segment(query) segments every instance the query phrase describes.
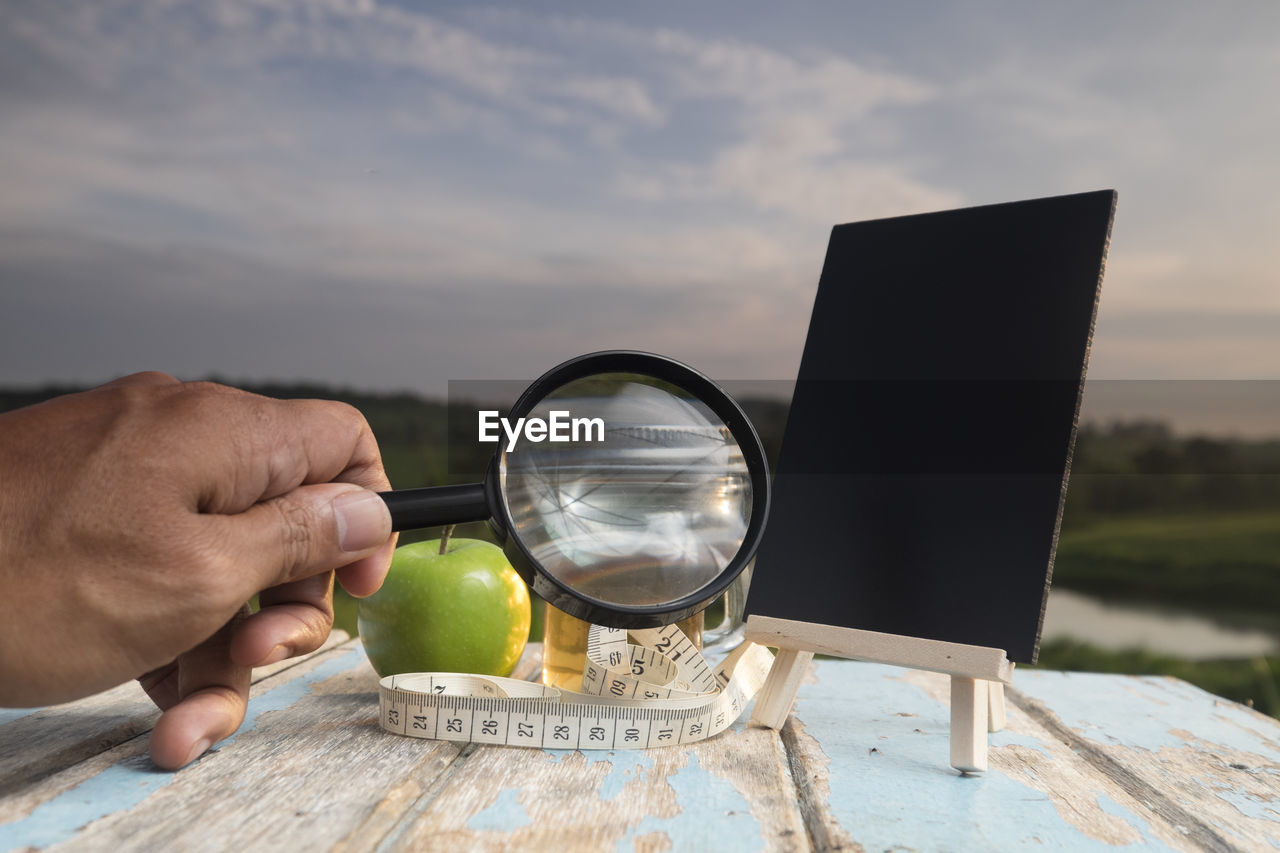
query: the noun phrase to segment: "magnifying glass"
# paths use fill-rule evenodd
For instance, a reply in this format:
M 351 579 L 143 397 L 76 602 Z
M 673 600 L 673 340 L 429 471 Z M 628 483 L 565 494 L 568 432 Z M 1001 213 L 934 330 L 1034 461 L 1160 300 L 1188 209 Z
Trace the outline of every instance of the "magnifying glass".
M 509 449 L 505 437 L 499 443 L 482 483 L 381 492 L 390 510 L 395 531 L 488 519 L 501 538 L 509 561 L 530 587 L 551 605 L 586 622 L 618 628 L 649 628 L 677 622 L 702 610 L 727 588 L 753 557 L 762 535 L 769 508 L 770 488 L 766 458 L 758 435 L 739 405 L 710 379 L 684 364 L 662 356 L 634 351 L 608 351 L 585 355 L 560 364 L 531 384 L 512 407 L 507 423 L 540 419 L 548 429 L 528 430 Z

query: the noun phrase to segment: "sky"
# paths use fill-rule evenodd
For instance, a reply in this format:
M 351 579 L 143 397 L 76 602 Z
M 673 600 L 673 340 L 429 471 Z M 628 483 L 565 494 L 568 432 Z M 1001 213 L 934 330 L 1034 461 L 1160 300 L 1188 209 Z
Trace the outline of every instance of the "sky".
M 1280 4 L 1176 2 L 634 3 L 394 3 L 381 0 L 180 0 L 104 3 L 8 2 L 0 5 L 0 385 L 101 381 L 143 368 L 244 381 L 303 380 L 368 389 L 443 394 L 449 380 L 530 379 L 572 355 L 607 348 L 644 348 L 683 360 L 720 380 L 794 378 L 830 230 L 836 223 L 1113 187 L 1120 195 L 1089 372 L 1092 379 L 1280 379 L 1280 155 Z

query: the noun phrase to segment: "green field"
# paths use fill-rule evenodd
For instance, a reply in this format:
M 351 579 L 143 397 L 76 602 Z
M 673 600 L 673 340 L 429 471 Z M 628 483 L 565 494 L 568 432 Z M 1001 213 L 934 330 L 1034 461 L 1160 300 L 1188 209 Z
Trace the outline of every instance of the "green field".
M 1211 512 L 1128 516 L 1098 519 L 1062 533 L 1054 573 L 1053 585 L 1086 593 L 1106 601 L 1170 605 L 1235 626 L 1280 631 L 1280 512 L 1267 509 L 1238 512 Z M 1280 657 L 1199 661 L 1190 661 L 1141 650 L 1110 651 L 1085 643 L 1058 641 L 1042 645 L 1038 665 L 1050 669 L 1174 676 L 1274 716 L 1280 716 Z
M 1199 611 L 1252 611 L 1261 617 L 1268 613 L 1280 614 L 1280 510 L 1255 510 L 1242 512 L 1210 512 L 1128 516 L 1097 520 L 1080 528 L 1063 530 L 1059 545 L 1052 583 L 1109 600 L 1124 600 L 1175 605 Z

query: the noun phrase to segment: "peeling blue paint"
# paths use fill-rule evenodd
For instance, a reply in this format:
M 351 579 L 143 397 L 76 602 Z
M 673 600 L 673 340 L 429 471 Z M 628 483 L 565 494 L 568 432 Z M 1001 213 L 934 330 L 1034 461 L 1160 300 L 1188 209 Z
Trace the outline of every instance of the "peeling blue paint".
M 949 713 L 946 705 L 898 676 L 903 670 L 878 664 L 816 661 L 817 683 L 801 687 L 795 714 L 828 756 L 841 756 L 829 766 L 829 806 L 833 817 L 863 849 L 972 850 L 976 849 L 1113 850 L 1113 846 L 1090 838 L 1062 819 L 1048 796 L 994 770 L 975 777 L 962 777 L 949 766 Z M 990 736 L 993 747 L 1016 743 L 1043 749 L 1034 739 L 1001 731 Z M 1141 832 L 1144 822 L 1112 803 L 1108 810 Z M 1144 838 L 1152 849 L 1169 849 L 1146 834 Z
M 704 853 L 709 850 L 730 850 L 740 853 L 765 849 L 759 824 L 751 813 L 749 804 L 731 783 L 701 768 L 696 755 L 690 752 L 688 765 L 667 777 L 667 783 L 675 793 L 680 812 L 671 818 L 647 816 L 627 832 L 618 842 L 615 849 L 620 853 L 635 849 L 634 840 L 654 832 L 664 833 L 671 843 L 671 850 Z
M 1103 674 L 1036 671 L 1019 671 L 1014 682 L 1017 689 L 1052 709 L 1064 724 L 1095 742 L 1153 751 L 1168 747 L 1181 750 L 1189 744 L 1186 738 L 1174 733 L 1174 729 L 1192 732 L 1196 740 L 1259 756 L 1272 765 L 1280 764 L 1280 747 L 1269 738 L 1270 727 L 1242 706 L 1225 701 L 1186 682 L 1158 677 L 1119 678 Z M 1161 709 L 1176 705 L 1178 725 L 1171 724 Z M 1080 696 L 1089 696 L 1088 703 L 1079 701 Z
M 42 847 L 69 839 L 82 827 L 108 815 L 127 812 L 175 779 L 178 774 L 158 770 L 147 755 L 135 755 L 121 760 L 36 807 L 25 817 L 0 827 L 0 851 L 31 846 Z M 262 713 L 289 707 L 308 694 L 315 684 L 351 668 L 355 662 L 351 657 L 362 653 L 353 650 L 324 662 L 303 676 L 284 683 L 261 694 L 250 701 L 244 722 L 234 734 L 218 744 L 223 747 L 233 742 L 240 734 L 255 728 Z
M 491 805 L 470 818 L 466 824 L 469 829 L 480 831 L 488 831 L 509 832 L 532 824 L 532 819 L 519 799 L 520 788 L 508 788 L 502 790 Z
M 1205 787 L 1211 790 L 1221 799 L 1235 807 L 1243 816 L 1260 820 L 1275 822 L 1280 820 L 1280 803 L 1270 797 L 1263 799 L 1248 793 L 1224 788 L 1220 785 L 1205 782 Z M 1280 823 L 1276 827 L 1277 835 L 1280 835 Z
M 1152 834 L 1149 822 L 1141 819 L 1104 794 L 1100 794 L 1096 801 L 1099 808 L 1105 813 L 1116 816 L 1129 825 L 1143 837 L 1145 844 L 1160 847 L 1166 846 Z
M 1047 757 L 1051 754 L 1046 745 L 1032 736 L 1015 733 L 1006 729 L 989 735 L 989 747 L 996 747 L 1021 746 L 1039 752 Z M 949 743 L 949 727 L 947 733 Z
M 0 849 L 7 851 L 27 847 L 43 847 L 67 840 L 75 834 L 80 827 L 113 813 L 130 809 L 173 780 L 176 774 L 158 770 L 146 755 L 130 757 L 110 766 L 78 785 L 43 803 L 22 819 L 0 827 Z
M 269 712 L 283 710 L 290 707 L 308 695 L 315 684 L 352 669 L 364 658 L 362 649 L 350 649 L 342 654 L 331 658 L 301 677 L 293 679 L 273 688 L 250 701 L 246 713 L 245 719 L 236 732 L 216 745 L 219 749 L 231 745 L 240 735 L 256 728 L 262 715 Z
M 24 717 L 43 709 L 38 706 L 33 708 L 0 708 L 0 726 Z
M 627 784 L 637 778 L 641 778 L 646 771 L 654 769 L 654 761 L 646 751 L 638 750 L 584 750 L 580 752 L 575 750 L 545 750 L 560 762 L 572 755 L 582 755 L 586 762 L 586 766 L 598 763 L 608 764 L 610 769 L 600 782 L 599 793 L 601 800 L 608 802 L 622 794 Z

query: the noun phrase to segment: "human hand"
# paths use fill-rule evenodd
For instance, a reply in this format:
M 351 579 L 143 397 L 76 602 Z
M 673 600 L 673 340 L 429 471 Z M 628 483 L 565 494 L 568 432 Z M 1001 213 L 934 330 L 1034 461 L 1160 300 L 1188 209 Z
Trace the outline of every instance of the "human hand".
M 0 626 L 0 706 L 67 702 L 137 677 L 164 712 L 151 735 L 152 759 L 163 768 L 181 767 L 236 729 L 244 717 L 251 668 L 319 648 L 331 629 L 333 577 L 355 596 L 370 595 L 382 583 L 394 545 L 389 514 L 374 490 L 389 489 L 374 437 L 357 410 L 335 402 L 274 400 L 210 383 L 183 383 L 162 373 L 133 375 L 96 389 L 0 415 L 0 587 L 9 606 Z M 244 603 L 259 593 L 260 612 L 249 616 Z

